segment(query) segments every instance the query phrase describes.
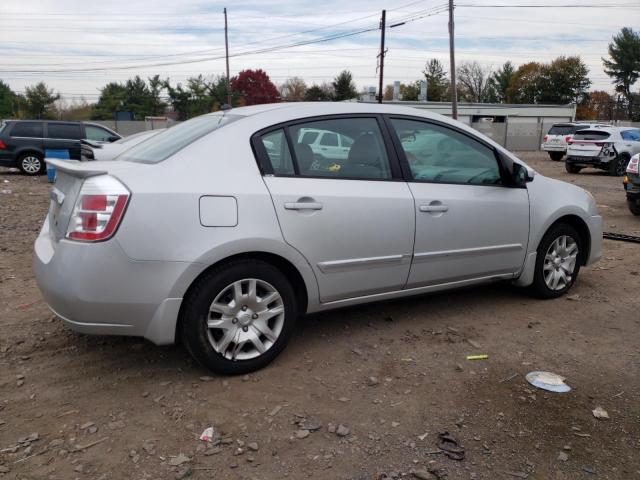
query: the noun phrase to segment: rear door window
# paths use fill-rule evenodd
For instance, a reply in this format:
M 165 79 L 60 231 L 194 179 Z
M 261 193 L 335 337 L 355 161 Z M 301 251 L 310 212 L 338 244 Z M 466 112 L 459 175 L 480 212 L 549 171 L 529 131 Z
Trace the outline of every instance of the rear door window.
M 47 138 L 54 139 L 79 140 L 82 138 L 81 126 L 77 124 L 47 123 L 48 131 Z
M 43 122 L 20 122 L 14 124 L 10 134 L 13 137 L 38 138 L 43 138 Z
M 572 125 L 555 125 L 550 128 L 550 129 L 548 133 L 550 135 L 569 135 L 574 133 L 576 128 Z

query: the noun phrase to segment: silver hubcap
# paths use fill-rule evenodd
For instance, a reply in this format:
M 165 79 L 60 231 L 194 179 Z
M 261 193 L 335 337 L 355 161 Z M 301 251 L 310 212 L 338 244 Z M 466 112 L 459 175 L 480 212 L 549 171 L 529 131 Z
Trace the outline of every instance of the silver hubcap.
M 578 246 L 575 240 L 569 236 L 564 235 L 557 238 L 550 246 L 545 256 L 543 268 L 544 277 L 547 287 L 553 290 L 562 290 L 571 283 L 576 264 L 578 253 Z
M 28 156 L 23 158 L 21 163 L 23 170 L 28 173 L 39 173 L 41 166 L 41 162 L 37 157 L 33 156 Z
M 214 350 L 225 358 L 231 360 L 246 360 L 258 357 L 272 347 L 277 340 L 283 328 L 285 312 L 282 298 L 277 290 L 270 284 L 260 279 L 241 279 L 229 285 L 219 293 L 211 304 L 207 324 L 207 332 L 209 341 Z

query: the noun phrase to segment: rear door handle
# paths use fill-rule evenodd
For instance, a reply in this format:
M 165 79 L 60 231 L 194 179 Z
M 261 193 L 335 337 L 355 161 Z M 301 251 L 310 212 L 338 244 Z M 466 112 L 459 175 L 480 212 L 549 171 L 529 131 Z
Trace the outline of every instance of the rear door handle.
M 422 212 L 447 212 L 449 208 L 447 205 L 421 205 L 418 209 Z
M 284 202 L 284 208 L 288 210 L 321 210 L 323 207 L 323 203 L 313 202 Z

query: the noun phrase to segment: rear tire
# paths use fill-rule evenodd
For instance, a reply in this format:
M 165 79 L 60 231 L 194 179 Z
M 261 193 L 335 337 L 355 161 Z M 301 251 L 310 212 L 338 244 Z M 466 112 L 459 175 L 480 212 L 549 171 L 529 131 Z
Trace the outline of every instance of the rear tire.
M 18 160 L 18 167 L 22 172 L 23 174 L 31 176 L 42 175 L 45 171 L 45 164 L 43 158 L 40 154 L 32 153 L 25 153 L 20 156 Z
M 264 367 L 277 357 L 285 347 L 292 334 L 297 316 L 297 304 L 294 291 L 286 276 L 272 264 L 256 259 L 242 259 L 229 262 L 213 269 L 199 279 L 186 298 L 181 320 L 181 337 L 187 349 L 198 363 L 214 372 L 225 375 L 236 375 L 248 373 Z
M 582 167 L 579 167 L 570 163 L 565 163 L 565 168 L 568 173 L 574 174 L 578 174 L 582 169 Z
M 584 241 L 573 227 L 567 224 L 556 224 L 549 229 L 538 246 L 535 266 L 534 281 L 530 288 L 537 297 L 544 299 L 550 299 L 562 296 L 573 286 L 578 276 L 581 264 Z
M 630 158 L 627 154 L 623 154 L 618 156 L 614 160 L 610 161 L 608 171 L 611 176 L 622 176 L 626 173 L 626 169 L 629 162 Z
M 636 216 L 640 216 L 640 201 L 636 201 L 628 200 L 627 203 L 628 203 L 628 207 L 631 213 Z
M 549 155 L 552 161 L 560 161 L 564 157 L 564 153 L 562 152 L 549 152 Z

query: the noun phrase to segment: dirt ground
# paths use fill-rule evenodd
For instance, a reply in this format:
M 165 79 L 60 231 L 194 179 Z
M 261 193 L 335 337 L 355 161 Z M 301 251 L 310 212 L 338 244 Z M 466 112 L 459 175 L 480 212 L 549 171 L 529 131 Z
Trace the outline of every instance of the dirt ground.
M 140 339 L 84 336 L 69 331 L 49 312 L 36 287 L 31 268 L 32 245 L 48 208 L 47 178 L 28 178 L 0 168 L 0 477 L 26 479 L 278 479 L 282 478 L 353 479 L 416 478 L 439 479 L 640 479 L 640 244 L 605 241 L 603 261 L 582 271 L 571 297 L 539 302 L 509 285 L 496 285 L 351 308 L 301 319 L 291 344 L 271 366 L 247 377 L 217 378 L 194 364 L 182 347 L 157 347 Z M 595 195 L 605 220 L 605 230 L 640 235 L 640 218 L 633 217 L 626 207 L 620 178 L 613 178 L 592 170 L 569 176 L 560 162 L 552 162 L 539 152 L 521 156 L 542 173 L 586 187 Z M 523 377 L 532 370 L 549 370 L 565 376 L 573 391 L 564 395 L 533 389 Z M 450 458 L 437 448 L 438 433 L 448 431 L 466 451 L 463 461 Z M 219 441 L 206 444 L 197 438 L 209 425 L 214 427 Z M 610 419 L 596 419 L 591 412 L 598 406 L 607 411 Z M 467 361 L 468 354 L 488 354 L 488 360 Z

